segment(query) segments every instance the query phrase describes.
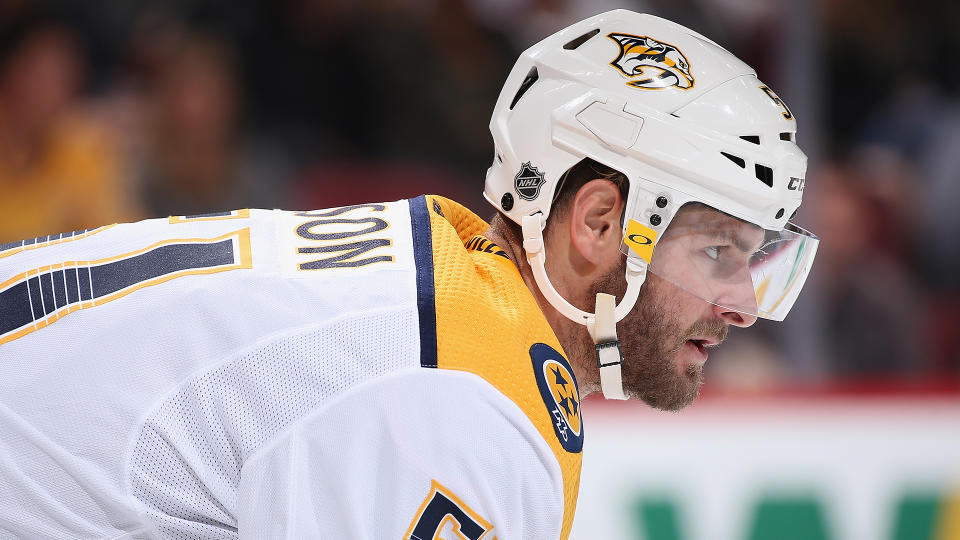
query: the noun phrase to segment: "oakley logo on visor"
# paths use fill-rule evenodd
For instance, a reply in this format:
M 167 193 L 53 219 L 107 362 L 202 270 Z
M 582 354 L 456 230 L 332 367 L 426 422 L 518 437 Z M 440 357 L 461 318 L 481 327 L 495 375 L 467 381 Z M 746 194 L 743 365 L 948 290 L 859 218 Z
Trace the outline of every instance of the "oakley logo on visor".
M 653 229 L 644 225 L 637 221 L 631 219 L 628 224 L 627 230 L 625 236 L 625 243 L 630 250 L 637 254 L 640 258 L 649 263 L 652 257 L 652 253 L 657 236 L 657 232 Z

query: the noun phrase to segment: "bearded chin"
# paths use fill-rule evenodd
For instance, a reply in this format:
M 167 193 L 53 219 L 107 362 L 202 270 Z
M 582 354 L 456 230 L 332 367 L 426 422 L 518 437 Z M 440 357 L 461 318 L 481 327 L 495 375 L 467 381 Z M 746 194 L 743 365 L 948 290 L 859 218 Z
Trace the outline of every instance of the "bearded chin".
M 678 373 L 672 356 L 667 358 L 662 357 L 644 366 L 638 366 L 635 370 L 633 365 L 639 364 L 639 358 L 632 358 L 627 361 L 630 366 L 625 377 L 625 392 L 654 408 L 665 411 L 678 411 L 692 404 L 698 396 L 703 382 L 703 371 L 701 366 L 695 365 L 687 366 L 683 373 Z
M 682 370 L 678 368 L 677 356 L 683 347 L 690 329 L 683 328 L 677 320 L 675 314 L 668 311 L 669 302 L 662 298 L 660 291 L 666 284 L 655 276 L 648 274 L 632 313 L 617 325 L 625 358 L 621 367 L 624 392 L 629 396 L 640 400 L 654 408 L 667 411 L 677 411 L 693 403 L 698 396 L 703 382 L 703 371 L 701 365 L 688 365 Z M 598 284 L 598 290 L 610 291 L 625 288 L 622 271 L 618 270 Z

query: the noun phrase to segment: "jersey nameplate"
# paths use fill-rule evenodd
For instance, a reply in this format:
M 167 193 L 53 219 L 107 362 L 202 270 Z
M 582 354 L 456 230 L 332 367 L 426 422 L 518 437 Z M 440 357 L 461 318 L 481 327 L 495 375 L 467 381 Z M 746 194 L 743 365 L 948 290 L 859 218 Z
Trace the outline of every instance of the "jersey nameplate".
M 393 263 L 396 259 L 393 237 L 394 231 L 390 231 L 394 215 L 388 204 L 360 204 L 328 209 L 293 213 L 293 236 L 286 238 L 295 254 L 295 260 L 285 266 L 285 273 L 307 273 L 348 268 L 355 269 L 383 263 Z
M 555 432 L 562 447 L 572 453 L 581 453 L 583 442 L 583 431 L 581 419 L 579 393 L 573 372 L 567 360 L 558 352 L 546 344 L 538 343 L 531 346 L 530 353 L 538 387 L 551 419 Z

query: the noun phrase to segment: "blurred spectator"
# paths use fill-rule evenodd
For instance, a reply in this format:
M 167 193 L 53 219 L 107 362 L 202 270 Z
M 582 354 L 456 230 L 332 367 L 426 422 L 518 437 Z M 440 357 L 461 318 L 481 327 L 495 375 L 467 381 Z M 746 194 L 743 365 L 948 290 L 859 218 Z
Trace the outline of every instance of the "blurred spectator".
M 822 323 L 827 353 L 826 361 L 834 374 L 843 377 L 874 377 L 921 374 L 930 369 L 922 342 L 923 306 L 919 286 L 907 263 L 909 259 L 905 250 L 911 236 L 911 224 L 902 218 L 909 215 L 906 209 L 894 207 L 882 195 L 879 183 L 873 176 L 863 176 L 854 168 L 839 165 L 823 169 L 807 184 L 817 188 L 807 195 L 816 221 L 823 230 L 816 273 L 826 309 Z
M 243 129 L 241 92 L 238 86 L 237 66 L 229 43 L 213 34 L 191 29 L 170 37 L 169 49 L 151 52 L 161 57 L 156 59 L 155 72 L 142 74 L 148 79 L 143 92 L 144 135 L 137 165 L 143 203 L 150 215 L 177 215 L 228 210 L 245 207 L 277 207 L 286 205 L 288 163 L 271 145 L 248 136 Z
M 79 108 L 78 94 L 83 82 L 84 62 L 71 28 L 64 22 L 44 12 L 28 7 L 10 14 L 0 28 L 0 242 L 97 226 L 109 222 L 126 220 L 138 214 L 129 199 L 122 160 L 110 135 Z
M 934 360 L 941 371 L 960 374 L 960 239 L 960 212 L 957 207 L 960 202 L 960 122 L 960 103 L 955 102 L 942 110 L 934 129 L 934 134 L 920 161 L 923 168 L 926 191 L 919 200 L 924 209 L 921 233 L 918 241 L 923 256 L 925 276 L 930 286 L 931 314 L 929 331 L 933 348 Z
M 493 156 L 491 140 L 487 127 L 492 109 L 516 55 L 502 35 L 480 25 L 472 15 L 464 0 L 447 0 L 422 14 L 414 13 L 401 14 L 375 13 L 378 25 L 374 39 L 367 40 L 360 59 L 362 66 L 376 67 L 377 100 L 370 104 L 374 109 L 377 127 L 370 126 L 376 136 L 375 143 L 387 156 L 408 158 L 415 157 L 428 162 L 454 168 L 471 177 L 472 186 L 478 186 Z
M 331 183 L 349 169 L 354 179 L 351 195 L 362 201 L 365 195 L 354 186 L 369 185 L 369 197 L 383 199 L 386 186 L 402 187 L 416 170 L 432 179 L 432 192 L 470 193 L 464 203 L 474 207 L 485 204 L 479 196 L 483 176 L 493 155 L 487 126 L 492 108 L 516 54 L 503 35 L 479 23 L 464 0 L 435 3 L 407 2 L 396 3 L 362 2 L 348 4 L 302 0 L 289 0 L 271 5 L 265 25 L 249 50 L 257 76 L 253 78 L 261 124 L 286 138 L 307 164 L 299 191 L 311 194 L 312 201 L 339 200 L 344 187 Z

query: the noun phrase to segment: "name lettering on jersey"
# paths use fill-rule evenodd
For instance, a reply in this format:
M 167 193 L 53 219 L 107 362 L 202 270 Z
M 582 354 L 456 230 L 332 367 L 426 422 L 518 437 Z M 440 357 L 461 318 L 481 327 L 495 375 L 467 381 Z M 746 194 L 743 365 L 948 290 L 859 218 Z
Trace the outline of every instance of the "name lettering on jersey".
M 538 387 L 558 439 L 562 447 L 569 452 L 578 453 L 582 450 L 583 434 L 578 387 L 570 365 L 562 355 L 551 347 L 541 342 L 531 346 L 530 353 Z
M 34 249 L 81 239 L 106 230 L 117 224 L 112 224 L 92 229 L 88 229 L 39 237 L 8 243 L 0 244 L 0 258 L 10 256 L 23 251 Z
M 50 325 L 72 312 L 101 305 L 123 297 L 135 291 L 187 275 L 208 274 L 244 268 L 252 268 L 252 259 L 249 228 L 245 228 L 219 237 L 207 239 L 173 239 L 162 241 L 142 249 L 113 257 L 90 261 L 69 261 L 33 269 L 16 276 L 0 284 L 0 345 Z
M 177 216 L 169 216 L 169 224 L 185 223 L 189 223 L 201 221 L 215 221 L 231 219 L 243 219 L 251 217 L 249 209 L 241 209 L 239 210 L 189 215 Z
M 465 245 L 466 249 L 486 253 L 497 255 L 509 259 L 509 258 L 502 248 L 490 240 L 480 235 L 474 235 Z
M 448 489 L 436 480 L 432 480 L 431 490 L 422 503 L 403 538 L 407 540 L 426 540 L 441 539 L 498 540 L 492 533 L 493 526 Z
M 383 204 L 361 204 L 337 208 L 295 213 L 296 216 L 313 218 L 298 225 L 295 229 L 296 237 L 311 243 L 297 247 L 297 253 L 302 255 L 325 254 L 320 257 L 313 257 L 307 261 L 298 263 L 298 270 L 321 270 L 339 268 L 353 268 L 383 262 L 392 262 L 396 259 L 391 252 L 382 250 L 393 245 L 392 239 L 379 233 L 391 227 L 389 223 L 384 217 L 364 215 L 374 212 L 383 212 L 387 206 Z

